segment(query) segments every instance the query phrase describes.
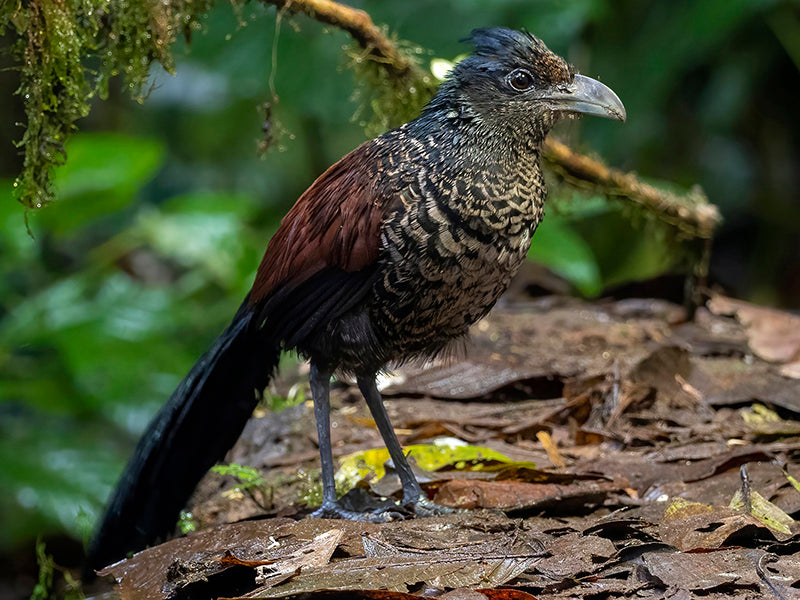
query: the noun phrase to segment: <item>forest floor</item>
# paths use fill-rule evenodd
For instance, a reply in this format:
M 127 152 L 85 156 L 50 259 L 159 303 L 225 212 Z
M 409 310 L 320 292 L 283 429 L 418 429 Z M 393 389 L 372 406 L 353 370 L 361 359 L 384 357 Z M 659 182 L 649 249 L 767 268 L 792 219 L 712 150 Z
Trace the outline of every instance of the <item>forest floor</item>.
M 716 296 L 689 321 L 683 307 L 660 300 L 585 301 L 549 295 L 529 302 L 502 302 L 475 330 L 465 353 L 446 362 L 400 369 L 381 383 L 392 422 L 414 461 L 424 490 L 435 503 L 464 510 L 451 515 L 375 524 L 310 518 L 305 502 L 319 497 L 316 433 L 310 401 L 252 419 L 228 459 L 264 472 L 238 477 L 209 474 L 195 495 L 192 512 L 199 531 L 142 552 L 108 569 L 125 599 L 227 597 L 317 599 L 402 599 L 435 596 L 453 599 L 757 598 L 800 599 L 800 466 L 800 317 Z M 334 453 L 343 463 L 337 479 L 352 506 L 368 505 L 377 497 L 398 497 L 399 487 L 377 431 L 355 387 L 341 381 L 332 395 Z M 282 390 L 303 379 L 303 367 L 281 379 Z

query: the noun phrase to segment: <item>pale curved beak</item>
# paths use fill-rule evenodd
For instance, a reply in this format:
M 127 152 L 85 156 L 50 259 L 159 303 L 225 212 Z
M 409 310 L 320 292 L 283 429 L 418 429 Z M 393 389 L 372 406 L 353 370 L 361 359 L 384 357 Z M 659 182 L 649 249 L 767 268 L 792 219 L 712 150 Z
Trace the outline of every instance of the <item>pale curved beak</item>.
M 626 118 L 626 109 L 617 95 L 609 87 L 594 79 L 576 73 L 572 83 L 560 85 L 544 94 L 543 99 L 550 102 L 554 110 L 591 115 L 618 120 L 624 122 Z

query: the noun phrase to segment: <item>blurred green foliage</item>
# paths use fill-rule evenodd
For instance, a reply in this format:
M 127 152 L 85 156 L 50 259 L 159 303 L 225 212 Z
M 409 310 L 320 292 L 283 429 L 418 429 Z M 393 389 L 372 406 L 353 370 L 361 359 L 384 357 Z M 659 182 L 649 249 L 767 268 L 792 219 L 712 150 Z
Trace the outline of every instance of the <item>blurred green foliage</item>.
M 117 81 L 81 124 L 82 132 L 67 147 L 68 162 L 56 171 L 56 201 L 44 211 L 28 214 L 30 236 L 23 210 L 13 198 L 13 178 L 24 164 L 10 149 L 4 150 L 0 184 L 0 485 L 0 545 L 6 550 L 43 532 L 64 532 L 80 540 L 96 517 L 139 433 L 201 352 L 223 328 L 248 289 L 265 244 L 281 216 L 318 173 L 364 139 L 364 107 L 348 100 L 356 87 L 348 70 L 347 36 L 300 17 L 286 18 L 276 41 L 274 12 L 252 3 L 236 12 L 222 2 L 206 18 L 206 31 L 177 48 L 176 77 L 154 72 L 152 93 L 143 106 L 126 100 Z M 458 40 L 474 27 L 499 24 L 530 29 L 590 75 L 599 75 L 619 93 L 629 111 L 626 126 L 595 120 L 566 123 L 558 135 L 601 154 L 609 163 L 688 187 L 699 181 L 728 220 L 716 251 L 718 279 L 752 297 L 786 302 L 795 289 L 786 273 L 799 262 L 790 255 L 800 235 L 796 93 L 779 83 L 798 80 L 799 4 L 776 0 L 688 0 L 682 3 L 593 0 L 478 0 L 379 2 L 354 2 L 403 38 L 430 49 L 420 60 L 451 59 L 465 52 Z M 662 274 L 683 261 L 655 223 L 629 214 L 619 203 L 557 186 L 546 218 L 535 237 L 531 256 L 570 280 L 579 292 L 592 297 L 612 285 Z M 258 108 L 270 101 L 269 137 L 274 139 L 265 160 L 257 157 L 257 143 L 265 141 Z M 0 97 L 0 107 L 11 123 L 24 117 L 11 95 Z
M 81 582 L 76 580 L 69 571 L 58 566 L 52 556 L 48 554 L 45 543 L 37 539 L 35 549 L 38 572 L 37 581 L 30 595 L 30 600 L 49 600 L 56 597 L 65 600 L 83 600 L 86 596 L 81 587 Z
M 5 182 L 6 195 L 0 202 L 0 266 L 3 313 L 0 322 L 0 479 L 8 493 L 0 501 L 3 530 L 9 541 L 37 534 L 42 520 L 15 517 L 21 510 L 78 536 L 82 523 L 75 517 L 83 510 L 93 521 L 132 439 L 180 379 L 180 375 L 234 310 L 258 261 L 262 237 L 251 225 L 257 204 L 247 194 L 194 192 L 172 197 L 158 205 L 130 202 L 163 164 L 166 150 L 160 141 L 119 134 L 81 134 L 69 145 L 70 161 L 57 174 L 58 203 L 31 219 L 32 238 L 25 233 L 21 209 L 10 197 L 10 181 Z M 120 430 L 130 435 L 120 440 Z

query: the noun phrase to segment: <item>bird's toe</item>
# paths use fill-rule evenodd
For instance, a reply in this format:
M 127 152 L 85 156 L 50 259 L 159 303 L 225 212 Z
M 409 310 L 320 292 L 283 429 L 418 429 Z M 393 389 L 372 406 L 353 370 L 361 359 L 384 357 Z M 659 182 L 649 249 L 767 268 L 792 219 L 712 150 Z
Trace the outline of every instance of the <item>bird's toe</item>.
M 347 509 L 338 504 L 332 503 L 320 507 L 308 516 L 315 518 L 334 519 L 341 519 L 374 523 L 380 523 L 407 519 L 409 515 L 397 507 L 384 507 L 371 511 L 356 511 Z
M 408 506 L 412 510 L 415 515 L 423 517 L 446 515 L 458 513 L 463 511 L 459 509 L 445 506 L 437 504 L 426 498 L 421 498 Z

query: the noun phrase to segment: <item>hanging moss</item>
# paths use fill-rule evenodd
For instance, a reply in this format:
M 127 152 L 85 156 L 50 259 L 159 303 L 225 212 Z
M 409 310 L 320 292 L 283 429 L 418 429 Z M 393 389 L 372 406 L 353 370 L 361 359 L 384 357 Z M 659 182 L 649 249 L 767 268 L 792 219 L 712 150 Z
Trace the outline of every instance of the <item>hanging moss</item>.
M 393 70 L 387 69 L 383 63 L 376 60 L 365 50 L 354 43 L 345 49 L 349 60 L 347 66 L 353 70 L 355 83 L 353 99 L 358 108 L 354 117 L 364 129 L 368 137 L 373 137 L 415 118 L 435 93 L 439 82 L 428 70 L 420 67 L 417 60 L 425 53 L 424 49 L 406 43 L 398 44 L 404 54 L 411 62 L 409 68 L 400 74 Z
M 79 118 L 87 116 L 93 96 L 107 97 L 110 78 L 121 75 L 127 91 L 138 100 L 146 94 L 150 65 L 156 60 L 170 73 L 174 67 L 170 47 L 180 34 L 187 36 L 200 26 L 202 16 L 213 6 L 213 0 L 177 0 L 169 3 L 156 0 L 13 0 L 0 10 L 0 35 L 10 29 L 19 36 L 11 49 L 19 64 L 21 84 L 17 92 L 24 100 L 26 119 L 23 136 L 17 143 L 24 154 L 23 170 L 13 185 L 19 201 L 28 208 L 35 209 L 45 205 L 53 198 L 52 179 L 53 168 L 65 160 L 64 144 Z

